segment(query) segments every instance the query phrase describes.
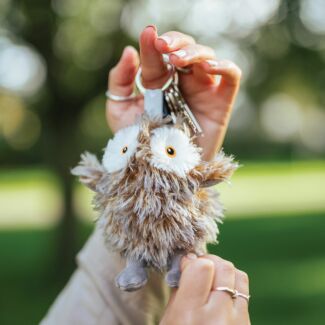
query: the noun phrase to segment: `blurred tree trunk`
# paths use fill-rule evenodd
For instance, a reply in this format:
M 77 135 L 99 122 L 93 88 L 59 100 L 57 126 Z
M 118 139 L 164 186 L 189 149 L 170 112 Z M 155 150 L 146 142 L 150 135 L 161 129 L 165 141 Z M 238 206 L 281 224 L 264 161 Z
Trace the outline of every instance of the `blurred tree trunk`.
M 68 96 L 62 96 L 58 82 L 58 75 L 62 69 L 53 69 L 54 66 L 60 68 L 60 62 L 54 57 L 52 46 L 55 33 L 57 26 L 56 16 L 51 12 L 51 3 L 46 1 L 39 0 L 31 2 L 25 0 L 21 0 L 20 3 L 28 19 L 28 23 L 23 31 L 25 40 L 34 46 L 46 62 L 46 67 L 53 67 L 47 71 L 47 78 L 45 86 L 45 98 L 40 100 L 39 105 L 44 105 L 47 107 L 40 107 L 40 115 L 42 122 L 43 132 L 42 137 L 43 141 L 42 145 L 43 161 L 50 166 L 58 178 L 60 183 L 63 202 L 63 206 L 62 217 L 59 224 L 57 242 L 58 274 L 66 274 L 71 272 L 74 262 L 74 258 L 76 251 L 76 220 L 73 207 L 73 185 L 69 167 L 73 167 L 77 160 L 74 130 L 74 126 L 78 118 L 81 103 L 69 100 Z
M 59 271 L 65 274 L 71 271 L 74 261 L 77 245 L 76 218 L 73 207 L 73 179 L 70 173 L 70 168 L 74 167 L 79 160 L 80 150 L 80 144 L 76 131 L 80 115 L 85 104 L 98 95 L 99 89 L 103 93 L 109 66 L 119 58 L 123 45 L 132 42 L 123 32 L 109 35 L 101 41 L 114 44 L 112 53 L 107 67 L 99 70 L 90 71 L 76 66 L 71 58 L 59 58 L 54 52 L 53 46 L 58 27 L 65 21 L 53 12 L 50 1 L 36 0 L 32 1 L 24 0 L 14 0 L 15 5 L 18 11 L 23 11 L 24 19 L 23 27 L 16 33 L 28 43 L 32 45 L 45 61 L 47 69 L 47 76 L 45 84 L 37 103 L 33 103 L 33 107 L 37 106 L 42 124 L 42 160 L 46 165 L 51 167 L 60 182 L 63 201 L 63 207 L 62 216 L 58 230 L 57 246 Z M 73 91 L 62 84 L 62 78 L 69 73 L 69 83 L 75 82 L 76 86 Z M 76 35 L 76 43 L 79 35 Z M 70 73 L 72 68 L 72 78 Z

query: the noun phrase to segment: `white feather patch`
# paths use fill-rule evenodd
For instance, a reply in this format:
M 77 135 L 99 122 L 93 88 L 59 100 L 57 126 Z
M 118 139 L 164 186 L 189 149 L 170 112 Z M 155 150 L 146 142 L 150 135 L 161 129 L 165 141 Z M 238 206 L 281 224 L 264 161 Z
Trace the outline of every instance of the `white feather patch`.
M 103 165 L 109 173 L 115 172 L 124 168 L 128 165 L 129 160 L 135 152 L 138 144 L 137 138 L 139 133 L 139 125 L 133 125 L 120 130 L 115 134 L 114 138 L 108 141 L 102 161 Z M 123 152 L 123 148 L 127 148 L 124 154 Z
M 180 130 L 172 127 L 164 126 L 156 129 L 152 132 L 152 136 L 150 144 L 153 156 L 150 163 L 157 168 L 169 172 L 173 172 L 181 177 L 186 177 L 186 174 L 192 169 L 200 163 L 200 157 L 199 148 L 192 144 L 186 134 Z M 168 147 L 172 147 L 175 151 L 175 156 L 171 157 L 166 151 Z

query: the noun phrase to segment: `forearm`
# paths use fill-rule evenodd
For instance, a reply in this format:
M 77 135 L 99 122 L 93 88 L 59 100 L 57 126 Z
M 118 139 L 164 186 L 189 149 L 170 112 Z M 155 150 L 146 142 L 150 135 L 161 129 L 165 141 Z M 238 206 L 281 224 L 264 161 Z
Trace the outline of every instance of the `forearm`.
M 104 321 L 110 324 L 150 324 L 160 316 L 162 310 L 165 305 L 167 289 L 163 285 L 162 277 L 156 274 L 152 274 L 151 279 L 144 289 L 131 293 L 122 291 L 115 286 L 115 276 L 123 269 L 125 261 L 121 259 L 118 255 L 111 253 L 105 246 L 100 230 L 96 229 L 86 244 L 77 257 L 78 268 L 73 275 L 64 289 L 53 304 L 48 313 L 42 322 L 43 325 L 48 324 L 100 324 Z

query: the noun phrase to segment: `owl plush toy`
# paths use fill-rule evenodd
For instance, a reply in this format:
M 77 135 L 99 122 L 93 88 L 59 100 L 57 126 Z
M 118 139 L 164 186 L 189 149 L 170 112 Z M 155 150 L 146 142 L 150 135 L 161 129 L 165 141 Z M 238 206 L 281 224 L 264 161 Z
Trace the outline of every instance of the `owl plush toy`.
M 147 268 L 153 268 L 158 271 L 166 272 L 166 282 L 171 287 L 177 287 L 180 276 L 179 264 L 182 256 L 192 252 L 199 255 L 205 253 L 206 242 L 215 242 L 218 232 L 217 224 L 223 216 L 223 208 L 219 202 L 217 192 L 210 187 L 229 178 L 238 165 L 221 151 L 212 162 L 201 161 L 201 150 L 187 134 L 182 123 L 171 124 L 169 119 L 152 119 L 144 114 L 136 124 L 118 131 L 113 139 L 108 141 L 101 164 L 92 154 L 84 153 L 80 164 L 72 170 L 73 175 L 79 176 L 80 181 L 95 192 L 94 203 L 95 209 L 99 211 L 99 220 L 109 249 L 121 254 L 126 260 L 126 266 L 116 278 L 116 284 L 121 290 L 132 291 L 141 288 L 147 281 Z

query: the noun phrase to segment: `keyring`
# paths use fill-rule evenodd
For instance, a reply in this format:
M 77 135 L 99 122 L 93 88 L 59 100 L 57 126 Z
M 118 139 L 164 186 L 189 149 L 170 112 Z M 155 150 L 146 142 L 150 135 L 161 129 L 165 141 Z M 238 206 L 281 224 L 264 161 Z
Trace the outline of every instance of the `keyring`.
M 171 73 L 168 79 L 165 83 L 161 88 L 162 91 L 165 91 L 173 82 L 177 84 L 178 84 L 178 74 L 173 65 L 169 64 L 167 64 L 168 70 L 172 72 Z M 140 92 L 141 93 L 144 95 L 146 90 L 147 89 L 143 86 L 141 78 L 142 71 L 141 67 L 139 67 L 135 79 L 136 86 Z

